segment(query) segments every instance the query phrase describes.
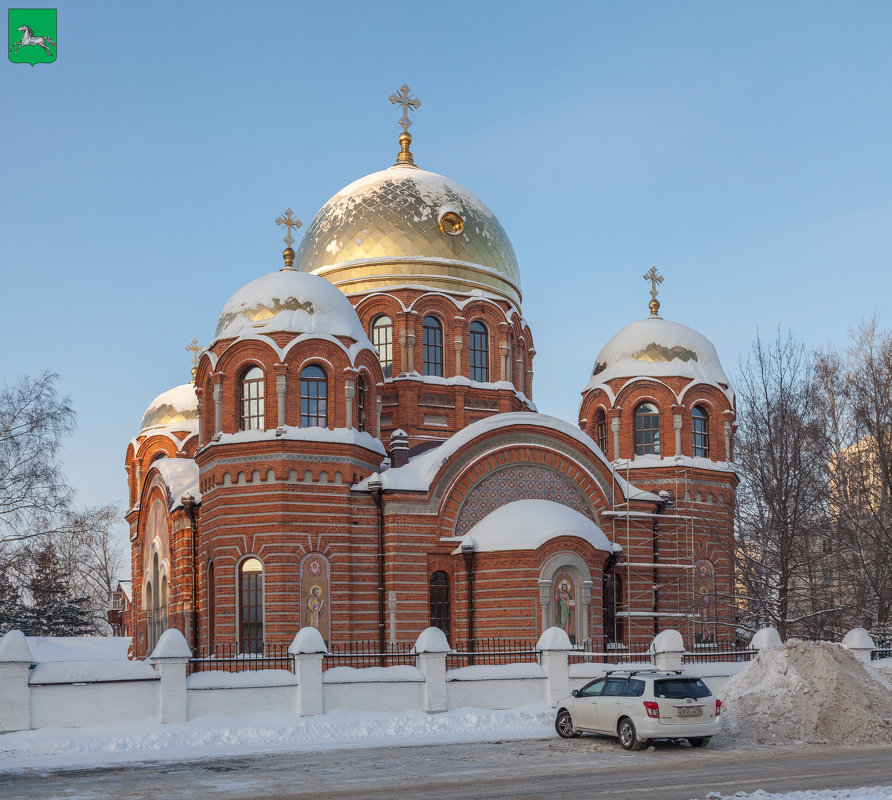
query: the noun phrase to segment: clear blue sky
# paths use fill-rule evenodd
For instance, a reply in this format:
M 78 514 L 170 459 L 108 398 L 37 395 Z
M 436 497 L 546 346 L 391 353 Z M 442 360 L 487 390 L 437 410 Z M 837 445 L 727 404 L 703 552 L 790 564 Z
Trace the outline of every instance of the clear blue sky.
M 2 189 L 0 193 L 1 381 L 53 368 L 76 406 L 80 426 L 64 452 L 68 473 L 82 504 L 126 503 L 123 454 L 153 396 L 189 378 L 188 341 L 209 342 L 223 302 L 250 279 L 280 267 L 281 233 L 272 220 L 288 206 L 306 222 L 342 185 L 394 162 L 399 115 L 386 98 L 405 81 L 423 102 L 412 129 L 417 164 L 461 182 L 493 208 L 512 240 L 521 266 L 526 315 L 537 344 L 535 398 L 541 410 L 573 421 L 599 347 L 624 324 L 647 315 L 648 288 L 641 276 L 655 264 L 667 278 L 661 288 L 664 317 L 691 325 L 713 340 L 730 375 L 758 328 L 790 327 L 810 344 L 845 343 L 847 329 L 878 309 L 886 327 L 892 235 L 892 51 L 890 2 L 478 2 L 59 3 L 58 62 L 37 67 L 0 63 Z

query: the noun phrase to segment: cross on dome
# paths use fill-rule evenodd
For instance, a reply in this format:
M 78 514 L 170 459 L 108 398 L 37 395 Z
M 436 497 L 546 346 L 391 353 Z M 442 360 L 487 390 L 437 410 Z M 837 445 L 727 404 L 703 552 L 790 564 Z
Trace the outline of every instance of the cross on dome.
M 285 210 L 284 215 L 279 216 L 274 220 L 279 227 L 284 227 L 288 230 L 283 240 L 286 244 L 286 248 L 283 252 L 283 257 L 285 261 L 285 267 L 282 269 L 293 269 L 293 265 L 295 253 L 291 246 L 295 241 L 291 234 L 292 228 L 296 230 L 302 227 L 302 221 L 298 219 L 294 219 L 292 210 L 289 208 Z
M 657 299 L 657 285 L 662 283 L 664 279 L 658 272 L 655 266 L 652 266 L 650 270 L 642 277 L 647 281 L 651 282 L 651 299 L 649 306 L 651 313 L 651 318 L 659 318 L 658 312 L 660 307 L 660 303 Z
M 407 132 L 412 123 L 408 114 L 409 110 L 417 110 L 421 105 L 420 99 L 412 97 L 410 87 L 404 83 L 400 88 L 399 93 L 392 93 L 389 98 L 391 104 L 402 106 L 402 116 L 399 122 L 403 130 L 399 137 L 399 142 L 401 146 L 401 150 L 397 158 L 396 165 L 414 165 L 414 160 L 409 148 L 413 137 Z
M 194 381 L 197 370 L 198 363 L 200 355 L 205 349 L 199 344 L 198 340 L 194 338 L 190 344 L 185 347 L 185 350 L 192 353 L 192 376 Z

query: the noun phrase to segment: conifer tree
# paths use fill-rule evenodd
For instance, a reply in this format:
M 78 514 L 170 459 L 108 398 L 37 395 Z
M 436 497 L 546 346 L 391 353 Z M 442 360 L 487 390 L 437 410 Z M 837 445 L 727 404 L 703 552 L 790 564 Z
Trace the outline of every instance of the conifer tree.
M 52 542 L 48 542 L 34 554 L 32 574 L 27 584 L 32 603 L 25 609 L 24 618 L 26 633 L 33 636 L 80 636 L 90 632 L 89 612 L 85 607 L 88 597 L 73 597 L 65 581 L 65 575 Z

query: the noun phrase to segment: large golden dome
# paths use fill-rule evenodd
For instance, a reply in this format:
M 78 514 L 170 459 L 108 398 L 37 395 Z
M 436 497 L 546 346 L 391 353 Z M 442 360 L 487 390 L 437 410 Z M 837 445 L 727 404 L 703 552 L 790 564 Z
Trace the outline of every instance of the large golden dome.
M 455 181 L 409 164 L 400 164 L 357 180 L 329 199 L 305 231 L 297 251 L 296 269 L 324 276 L 348 295 L 410 287 L 467 294 L 480 292 L 501 297 L 519 305 L 521 300 L 519 273 L 513 247 L 497 218 L 481 200 Z

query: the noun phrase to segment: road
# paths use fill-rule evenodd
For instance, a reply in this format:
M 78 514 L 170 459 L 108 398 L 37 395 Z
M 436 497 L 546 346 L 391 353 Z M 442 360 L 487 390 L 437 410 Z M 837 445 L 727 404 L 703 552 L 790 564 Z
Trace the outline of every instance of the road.
M 729 795 L 737 791 L 856 788 L 861 786 L 892 785 L 892 746 L 850 750 L 825 747 L 711 747 L 700 750 L 665 742 L 643 752 L 627 753 L 611 740 L 584 737 L 569 741 L 550 739 L 528 741 L 343 750 L 238 757 L 222 760 L 141 763 L 109 768 L 52 771 L 28 770 L 0 775 L 0 796 L 5 800 L 144 800 L 257 800 L 406 800 L 423 797 L 427 800 L 503 799 L 569 797 L 608 797 L 612 800 L 700 800 L 713 790 Z

